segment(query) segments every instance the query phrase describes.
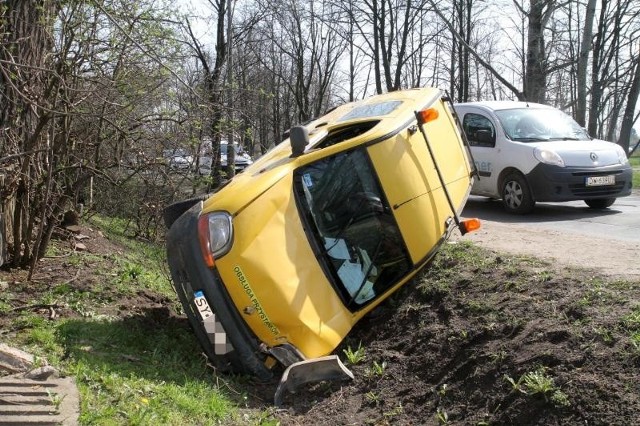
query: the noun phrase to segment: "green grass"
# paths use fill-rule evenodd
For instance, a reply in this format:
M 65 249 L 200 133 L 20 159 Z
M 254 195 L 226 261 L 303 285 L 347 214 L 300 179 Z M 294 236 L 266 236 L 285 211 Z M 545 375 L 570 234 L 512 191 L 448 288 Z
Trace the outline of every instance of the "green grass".
M 134 240 L 125 235 L 122 221 L 94 217 L 90 226 L 100 229 L 110 241 L 124 248 L 111 255 L 101 256 L 85 252 L 65 253 L 64 260 L 71 276 L 66 282 L 46 283 L 40 292 L 34 291 L 31 283 L 13 291 L 31 290 L 33 305 L 46 305 L 58 310 L 72 310 L 76 315 L 63 315 L 52 321 L 42 309 L 24 309 L 14 314 L 11 329 L 15 331 L 5 342 L 34 354 L 40 360 L 54 366 L 63 374 L 74 376 L 81 395 L 80 425 L 159 425 L 268 424 L 273 420 L 268 412 L 239 417 L 238 408 L 244 406 L 248 396 L 243 394 L 240 378 L 217 376 L 207 363 L 192 332 L 185 319 L 172 316 L 166 302 L 167 296 L 178 309 L 178 303 L 168 278 L 163 247 Z M 0 297 L 0 312 L 11 312 L 11 294 L 3 293 Z M 52 246 L 49 255 L 61 255 L 63 248 Z M 160 305 L 154 302 L 157 298 L 166 300 Z M 135 305 L 131 300 L 140 300 L 140 305 Z
M 622 318 L 622 326 L 629 336 L 629 340 L 632 346 L 637 353 L 640 353 L 640 306 L 636 306 L 629 314 Z
M 640 188 L 640 151 L 636 150 L 636 153 L 629 159 L 631 164 L 633 168 L 633 187 L 637 189 Z
M 568 406 L 569 402 L 567 395 L 556 386 L 553 378 L 548 373 L 547 367 L 540 367 L 534 371 L 527 372 L 516 381 L 505 374 L 504 379 L 511 384 L 513 390 L 528 395 L 542 395 L 546 400 L 550 400 L 555 406 L 559 407 Z
M 359 343 L 358 348 L 353 350 L 350 345 L 345 349 L 343 351 L 347 361 L 350 365 L 354 365 L 360 363 L 366 359 L 365 349 L 363 348 L 361 343 Z
M 68 321 L 58 327 L 60 342 L 65 347 L 68 359 L 65 363 L 68 373 L 75 376 L 82 396 L 81 423 L 86 424 L 207 424 L 218 423 L 232 416 L 234 405 L 223 385 L 216 383 L 212 371 L 208 369 L 192 336 L 185 328 L 160 322 L 152 328 L 138 317 L 114 321 L 103 320 Z
M 173 291 L 168 283 L 168 270 L 166 263 L 165 248 L 157 244 L 146 244 L 125 235 L 126 221 L 122 219 L 95 216 L 91 219 L 95 225 L 104 230 L 108 238 L 126 248 L 123 256 L 118 256 L 114 258 L 117 268 L 115 272 L 117 278 L 113 283 L 117 285 L 123 284 L 120 289 L 124 291 L 132 284 L 141 284 L 146 288 L 168 296 L 173 296 Z

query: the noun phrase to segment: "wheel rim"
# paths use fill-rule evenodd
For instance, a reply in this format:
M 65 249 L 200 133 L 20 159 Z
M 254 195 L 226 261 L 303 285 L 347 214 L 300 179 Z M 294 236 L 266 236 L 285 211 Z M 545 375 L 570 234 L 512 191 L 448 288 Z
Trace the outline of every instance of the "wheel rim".
M 510 181 L 505 184 L 504 195 L 504 200 L 508 207 L 512 209 L 516 209 L 522 204 L 523 196 L 523 191 L 521 186 L 515 181 Z

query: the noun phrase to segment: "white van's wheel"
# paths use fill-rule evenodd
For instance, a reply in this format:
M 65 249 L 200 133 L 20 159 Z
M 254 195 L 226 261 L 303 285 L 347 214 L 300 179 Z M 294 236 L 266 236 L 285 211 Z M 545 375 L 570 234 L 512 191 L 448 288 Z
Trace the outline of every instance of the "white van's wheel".
M 588 199 L 583 201 L 591 208 L 594 209 L 604 209 L 609 207 L 615 203 L 616 199 L 617 198 L 605 198 L 603 199 Z
M 525 178 L 520 173 L 512 173 L 507 175 L 503 182 L 502 192 L 502 198 L 504 207 L 509 213 L 518 214 L 525 214 L 529 213 L 533 210 L 535 203 L 531 194 L 531 192 Z

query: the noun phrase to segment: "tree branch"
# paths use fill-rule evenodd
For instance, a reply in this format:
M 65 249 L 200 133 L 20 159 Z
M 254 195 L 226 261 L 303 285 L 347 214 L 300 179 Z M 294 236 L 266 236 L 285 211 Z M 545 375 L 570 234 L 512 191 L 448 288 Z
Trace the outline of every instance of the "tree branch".
M 464 48 L 468 50 L 480 64 L 488 70 L 491 74 L 516 95 L 519 100 L 524 100 L 525 98 L 524 93 L 519 90 L 506 79 L 476 52 L 460 35 L 454 28 L 452 24 L 448 21 L 433 0 L 429 0 L 429 2 L 438 16 L 440 17 L 452 34 Z

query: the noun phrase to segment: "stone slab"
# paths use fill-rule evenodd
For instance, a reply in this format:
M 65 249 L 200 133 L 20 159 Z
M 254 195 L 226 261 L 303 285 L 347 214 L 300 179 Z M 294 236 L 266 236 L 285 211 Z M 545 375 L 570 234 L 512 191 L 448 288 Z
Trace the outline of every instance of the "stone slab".
M 42 381 L 23 378 L 21 374 L 12 376 L 0 377 L 0 426 L 17 425 L 55 425 L 74 426 L 78 425 L 79 409 L 79 393 L 72 377 L 61 378 L 51 377 L 46 380 Z

